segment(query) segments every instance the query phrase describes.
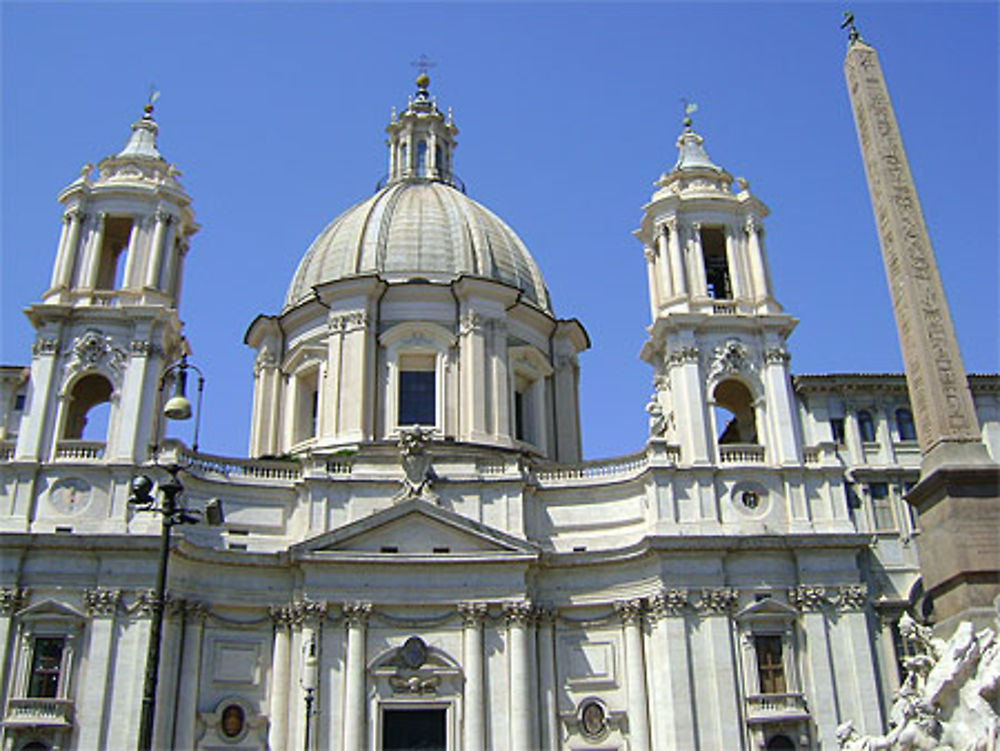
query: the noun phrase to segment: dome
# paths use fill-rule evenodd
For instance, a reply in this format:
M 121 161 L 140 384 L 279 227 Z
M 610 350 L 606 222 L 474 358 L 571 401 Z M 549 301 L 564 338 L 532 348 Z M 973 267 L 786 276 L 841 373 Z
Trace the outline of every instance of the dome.
M 440 181 L 411 179 L 388 185 L 367 200 L 353 206 L 328 225 L 316 238 L 302 260 L 288 290 L 284 308 L 291 308 L 310 298 L 314 286 L 361 274 L 377 273 L 391 280 L 420 278 L 445 283 L 464 274 L 493 279 L 520 289 L 526 299 L 546 311 L 550 311 L 548 294 L 539 269 L 523 243 L 510 227 L 490 211 L 449 184 Z

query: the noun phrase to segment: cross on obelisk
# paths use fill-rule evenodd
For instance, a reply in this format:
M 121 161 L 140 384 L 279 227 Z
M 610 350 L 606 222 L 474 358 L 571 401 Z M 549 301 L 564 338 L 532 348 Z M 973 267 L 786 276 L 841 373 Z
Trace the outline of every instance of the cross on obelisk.
M 893 306 L 922 457 L 921 480 L 907 495 L 907 501 L 919 510 L 921 531 L 918 541 L 924 587 L 934 601 L 934 616 L 945 633 L 961 618 L 989 622 L 994 619 L 993 601 L 1000 593 L 1000 467 L 991 460 L 981 440 L 977 418 L 935 258 L 877 54 L 858 34 L 851 14 L 843 24 L 851 30 L 844 68 Z

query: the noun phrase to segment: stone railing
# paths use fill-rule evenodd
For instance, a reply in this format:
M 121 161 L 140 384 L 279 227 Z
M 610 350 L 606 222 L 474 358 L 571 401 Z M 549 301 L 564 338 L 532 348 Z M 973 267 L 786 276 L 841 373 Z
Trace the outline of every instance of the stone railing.
M 328 459 L 325 463 L 326 474 L 330 475 L 343 476 L 352 474 L 353 470 L 353 463 L 348 459 Z
M 721 464 L 762 464 L 765 460 L 765 450 L 763 446 L 752 444 L 724 444 L 719 446 L 719 455 Z
M 14 455 L 16 445 L 15 441 L 6 440 L 4 441 L 0 441 L 0 461 L 10 461 Z
M 804 462 L 807 464 L 819 464 L 821 457 L 821 450 L 817 447 L 805 447 L 803 451 Z
M 72 725 L 74 702 L 68 699 L 46 698 L 12 698 L 8 700 L 4 725 L 8 727 L 26 726 L 41 727 L 68 727 Z
M 737 314 L 737 305 L 735 301 L 725 301 L 717 300 L 712 305 L 712 310 L 714 315 L 727 316 L 732 316 Z
M 804 697 L 798 693 L 785 693 L 783 694 L 772 694 L 752 695 L 746 697 L 746 715 L 749 722 L 776 721 L 808 718 L 808 709 Z
M 56 442 L 55 461 L 95 461 L 103 459 L 106 445 L 104 442 L 73 439 L 67 439 Z
M 178 453 L 179 463 L 189 472 L 196 475 L 214 475 L 239 480 L 296 481 L 302 477 L 301 464 L 296 461 L 272 459 L 246 459 L 228 458 L 192 452 L 187 449 L 180 449 Z
M 646 452 L 644 451 L 622 457 L 605 460 L 600 460 L 575 464 L 558 465 L 539 469 L 536 473 L 536 479 L 542 484 L 557 483 L 582 480 L 609 480 L 633 476 L 645 470 L 649 464 Z

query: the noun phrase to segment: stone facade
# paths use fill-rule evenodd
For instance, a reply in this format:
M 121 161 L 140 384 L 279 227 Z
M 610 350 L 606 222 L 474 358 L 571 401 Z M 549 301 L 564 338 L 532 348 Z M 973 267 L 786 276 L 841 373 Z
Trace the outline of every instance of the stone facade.
M 140 689 L 153 605 L 157 519 L 129 507 L 130 480 L 140 469 L 158 481 L 168 478 L 152 464 L 182 466 L 183 503 L 196 511 L 220 500 L 225 524 L 176 528 L 162 641 L 154 747 L 161 749 L 396 749 L 406 741 L 450 750 L 836 748 L 838 725 L 850 718 L 859 734 L 879 735 L 900 682 L 894 628 L 906 609 L 920 613 L 919 530 L 902 498 L 921 464 L 904 382 L 901 375 L 792 376 L 788 339 L 795 322 L 778 304 L 767 265 L 763 220 L 769 211 L 710 158 L 689 123 L 678 141 L 678 162 L 659 181 L 636 234 L 648 260 L 652 326 L 642 356 L 651 366 L 650 432 L 642 452 L 600 461 L 580 461 L 575 356 L 590 344 L 578 322 L 553 318 L 539 276 L 487 272 L 469 259 L 517 238 L 510 229 L 478 215 L 450 175 L 454 127 L 426 97 L 425 81 L 411 106 L 390 125 L 391 177 L 377 230 L 397 223 L 371 267 L 317 276 L 301 268 L 281 312 L 251 324 L 246 341 L 257 351 L 250 459 L 210 456 L 162 439 L 163 373 L 183 352 L 177 301 L 185 244 L 197 225 L 173 169 L 158 155 L 150 110 L 137 125 L 126 150 L 89 172 L 60 196 L 70 212 L 54 270 L 54 284 L 29 314 L 39 333 L 29 369 L 4 369 L 0 385 L 7 406 L 0 467 L 0 666 L 6 750 L 127 748 L 136 745 Z M 468 240 L 468 252 L 405 274 L 385 258 L 409 251 L 407 232 L 441 238 L 442 229 L 511 233 Z M 970 380 L 982 444 L 1000 455 L 1000 378 L 974 375 Z M 465 213 L 414 226 L 411 219 L 442 190 Z M 105 440 L 75 429 L 94 406 L 110 404 Z M 126 264 L 118 288 L 104 290 L 106 271 L 94 257 Z M 333 240 L 316 253 L 329 260 L 341 251 Z

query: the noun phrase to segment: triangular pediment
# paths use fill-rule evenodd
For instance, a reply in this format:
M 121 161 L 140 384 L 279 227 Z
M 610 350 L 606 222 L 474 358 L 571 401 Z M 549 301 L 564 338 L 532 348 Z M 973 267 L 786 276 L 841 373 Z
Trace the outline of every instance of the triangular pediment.
M 788 605 L 772 598 L 766 598 L 753 603 L 742 609 L 735 617 L 737 621 L 754 620 L 790 620 L 796 618 L 798 614 L 796 610 Z
M 409 500 L 303 542 L 292 546 L 292 552 L 305 553 L 390 553 L 403 555 L 460 554 L 537 554 L 538 548 L 533 544 L 419 498 Z
M 51 599 L 46 599 L 19 611 L 18 616 L 21 620 L 61 620 L 82 621 L 86 620 L 86 616 L 81 612 L 69 606 Z

